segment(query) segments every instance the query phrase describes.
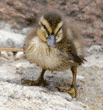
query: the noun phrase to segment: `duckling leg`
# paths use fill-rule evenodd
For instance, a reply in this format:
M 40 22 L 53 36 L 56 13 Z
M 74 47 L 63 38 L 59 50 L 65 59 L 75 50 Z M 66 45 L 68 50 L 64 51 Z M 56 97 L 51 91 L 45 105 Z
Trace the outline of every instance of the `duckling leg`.
M 20 80 L 22 81 L 29 84 L 29 85 L 34 86 L 46 86 L 47 84 L 45 80 L 44 79 L 44 74 L 46 70 L 44 69 L 42 69 L 41 73 L 38 79 L 39 80 L 34 81 L 23 79 Z
M 77 70 L 77 66 L 72 66 L 71 69 L 73 76 L 73 78 L 71 88 L 67 89 L 66 92 L 67 92 L 73 97 L 71 98 L 76 98 L 77 97 L 77 93 L 76 82 L 76 78 Z
M 73 96 L 72 97 L 76 98 L 77 97 L 77 93 L 76 82 L 76 78 L 77 70 L 77 66 L 72 66 L 71 69 L 73 76 L 73 78 L 71 88 L 71 92 L 74 91 Z
M 73 97 L 71 98 L 76 98 L 77 96 L 76 82 L 76 78 L 77 70 L 77 66 L 72 66 L 71 69 L 73 76 L 72 84 L 71 87 L 60 87 L 62 86 L 57 87 L 58 90 L 63 92 L 64 91 L 65 91 L 71 95 Z

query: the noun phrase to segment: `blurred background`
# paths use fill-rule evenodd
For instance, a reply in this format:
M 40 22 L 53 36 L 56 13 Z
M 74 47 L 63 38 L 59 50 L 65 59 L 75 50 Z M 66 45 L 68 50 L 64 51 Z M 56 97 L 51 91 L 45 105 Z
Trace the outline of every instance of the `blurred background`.
M 68 20 L 69 23 L 74 23 L 78 28 L 80 30 L 84 40 L 83 39 L 83 43 L 87 46 L 97 44 L 103 47 L 103 0 L 59 0 L 61 1 L 57 0 L 0 0 L 0 27 L 1 29 L 5 28 L 9 30 L 15 30 L 16 28 L 16 32 L 20 32 L 23 28 L 26 28 L 31 26 L 36 23 L 37 18 L 44 12 L 42 11 L 53 10 L 51 9 L 58 10 L 64 17 L 65 15 L 65 20 Z M 2 21 L 4 21 L 9 24 L 5 26 L 5 23 Z M 11 24 L 10 26 L 8 25 Z

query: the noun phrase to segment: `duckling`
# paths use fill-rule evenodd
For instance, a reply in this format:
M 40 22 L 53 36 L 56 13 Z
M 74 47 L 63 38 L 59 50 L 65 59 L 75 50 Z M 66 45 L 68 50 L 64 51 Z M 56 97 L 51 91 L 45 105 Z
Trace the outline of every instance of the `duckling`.
M 41 85 L 46 86 L 46 82 L 44 79 L 44 74 L 46 70 L 54 71 L 58 71 L 65 70 L 69 68 L 71 68 L 72 74 L 73 74 L 73 78 L 71 88 L 70 94 L 73 90 L 75 91 L 73 95 L 73 97 L 77 97 L 76 82 L 77 67 L 83 63 L 85 59 L 83 57 L 83 52 L 82 45 L 79 39 L 79 37 L 72 27 L 69 27 L 65 25 L 68 24 L 64 22 L 60 14 L 53 12 L 49 12 L 51 13 L 47 13 L 42 16 L 41 17 L 38 24 L 38 28 L 35 30 L 31 31 L 27 38 L 26 39 L 24 45 L 24 52 L 27 59 L 32 62 L 37 64 L 38 66 L 42 68 L 41 74 L 40 75 L 37 81 L 31 81 L 24 79 L 21 80 L 32 85 Z

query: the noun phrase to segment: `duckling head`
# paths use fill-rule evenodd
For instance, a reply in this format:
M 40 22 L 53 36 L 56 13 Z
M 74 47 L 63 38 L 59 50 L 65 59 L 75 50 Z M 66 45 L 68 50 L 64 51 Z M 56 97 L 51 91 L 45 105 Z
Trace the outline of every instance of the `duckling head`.
M 48 46 L 52 47 L 56 47 L 57 43 L 60 42 L 63 38 L 63 28 L 62 30 L 63 22 L 61 16 L 59 14 L 52 12 L 54 13 L 48 13 L 42 16 L 39 21 L 39 27 L 37 31 L 37 34 L 40 40 L 46 43 Z

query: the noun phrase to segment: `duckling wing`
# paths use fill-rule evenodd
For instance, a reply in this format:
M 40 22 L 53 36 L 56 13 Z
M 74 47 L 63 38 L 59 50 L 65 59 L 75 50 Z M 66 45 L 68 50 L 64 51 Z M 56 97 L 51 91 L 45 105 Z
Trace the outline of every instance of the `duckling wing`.
M 73 44 L 73 40 L 72 42 L 69 46 L 68 44 L 68 56 L 75 62 L 80 65 L 83 63 L 85 62 L 83 61 L 87 61 L 83 58 L 85 57 L 81 54 L 79 56 L 77 50 L 76 45 Z
M 71 59 L 75 62 L 80 65 L 83 63 L 85 63 L 83 62 L 87 60 L 84 59 L 84 54 L 83 47 L 80 37 L 79 33 L 77 32 L 75 28 L 71 26 L 72 27 L 68 27 L 66 32 L 68 32 L 66 34 L 68 42 L 68 57 L 69 55 Z
M 72 60 L 80 65 L 83 63 L 85 62 L 83 61 L 87 61 L 82 57 L 84 56 L 78 56 L 78 55 L 73 53 L 69 53 L 69 57 L 70 55 Z

